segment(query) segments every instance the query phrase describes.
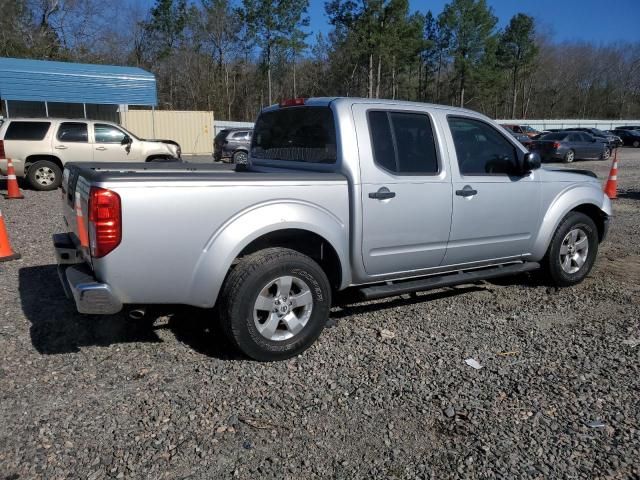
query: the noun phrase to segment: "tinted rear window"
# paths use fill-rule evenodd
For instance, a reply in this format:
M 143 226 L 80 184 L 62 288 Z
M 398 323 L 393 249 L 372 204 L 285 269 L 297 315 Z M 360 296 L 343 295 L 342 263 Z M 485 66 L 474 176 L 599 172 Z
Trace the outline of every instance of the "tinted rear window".
M 256 123 L 254 130 L 251 151 L 252 156 L 257 159 L 291 161 L 314 163 L 336 163 L 336 139 L 333 115 L 329 107 L 289 107 L 261 114 Z
M 542 136 L 540 139 L 545 140 L 563 140 L 568 135 L 565 133 L 550 133 Z
M 20 121 L 12 121 L 7 128 L 4 139 L 7 140 L 42 140 L 46 135 L 51 124 L 48 122 Z

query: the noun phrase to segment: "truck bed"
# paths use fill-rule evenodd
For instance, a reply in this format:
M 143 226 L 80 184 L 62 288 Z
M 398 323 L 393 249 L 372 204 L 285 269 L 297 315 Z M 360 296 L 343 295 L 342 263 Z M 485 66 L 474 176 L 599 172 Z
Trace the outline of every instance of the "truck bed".
M 126 164 L 122 163 L 67 163 L 63 186 L 63 208 L 66 224 L 78 248 L 78 256 L 91 268 L 96 279 L 107 284 L 120 303 L 181 303 L 208 307 L 212 306 L 229 264 L 250 241 L 284 223 L 294 229 L 302 229 L 320 234 L 327 228 L 335 237 L 329 239 L 347 253 L 349 238 L 349 203 L 347 179 L 342 174 L 298 171 L 266 172 L 252 171 L 236 171 L 235 166 L 163 163 Z M 89 256 L 89 248 L 82 248 L 80 233 L 85 230 L 90 216 L 88 200 L 92 186 L 116 192 L 121 200 L 121 243 L 103 258 Z M 78 202 L 81 216 L 78 221 Z
M 82 169 L 82 177 L 93 183 L 126 181 L 128 182 L 169 181 L 192 181 L 196 180 L 211 181 L 221 180 L 254 181 L 261 181 L 270 182 L 279 180 L 296 182 L 305 181 L 347 181 L 343 175 L 336 173 L 315 172 L 286 170 L 274 172 L 248 171 L 230 164 L 200 164 L 169 162 L 128 163 L 113 163 L 84 162 L 80 163 L 68 163 L 67 168 L 71 171 Z

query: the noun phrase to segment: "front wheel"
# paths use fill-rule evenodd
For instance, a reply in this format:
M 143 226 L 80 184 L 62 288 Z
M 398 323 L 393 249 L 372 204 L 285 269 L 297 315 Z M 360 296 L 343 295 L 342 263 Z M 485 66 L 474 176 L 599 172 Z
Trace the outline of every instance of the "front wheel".
M 602 155 L 602 159 L 605 160 L 610 159 L 611 149 L 607 147 L 604 151 Z
M 27 177 L 30 184 L 35 190 L 46 191 L 55 190 L 61 185 L 62 177 L 62 172 L 59 166 L 52 162 L 47 160 L 41 160 L 34 163 L 28 168 Z
M 222 327 L 233 344 L 246 355 L 258 361 L 272 361 L 290 358 L 306 350 L 320 335 L 328 318 L 331 301 L 331 288 L 325 273 L 317 263 L 310 258 L 294 250 L 283 248 L 269 248 L 242 258 L 225 281 L 219 303 L 219 311 Z
M 542 262 L 542 266 L 552 284 L 562 287 L 574 285 L 583 281 L 590 271 L 594 263 L 597 253 L 599 244 L 597 228 L 591 217 L 579 212 L 570 212 L 561 222 L 553 236 L 546 255 Z

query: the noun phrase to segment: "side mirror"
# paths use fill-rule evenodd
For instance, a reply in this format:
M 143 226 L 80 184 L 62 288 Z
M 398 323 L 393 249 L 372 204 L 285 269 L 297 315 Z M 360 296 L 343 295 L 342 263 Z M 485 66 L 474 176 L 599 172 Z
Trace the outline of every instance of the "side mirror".
M 526 174 L 532 171 L 541 167 L 541 158 L 539 154 L 535 152 L 529 152 L 524 155 L 522 173 Z
M 132 139 L 130 136 L 126 135 L 125 136 L 121 141 L 121 145 L 128 145 L 132 143 Z
M 594 137 L 592 137 L 591 142 L 594 143 L 598 140 Z

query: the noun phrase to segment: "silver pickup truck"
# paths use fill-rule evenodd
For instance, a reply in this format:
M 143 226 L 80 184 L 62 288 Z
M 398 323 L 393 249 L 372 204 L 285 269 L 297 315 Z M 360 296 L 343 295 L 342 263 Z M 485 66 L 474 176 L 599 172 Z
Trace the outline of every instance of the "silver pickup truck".
M 210 309 L 239 350 L 257 360 L 285 359 L 304 351 L 321 335 L 335 293 L 348 289 L 365 300 L 442 287 L 541 269 L 552 284 L 566 287 L 581 282 L 590 271 L 607 230 L 612 207 L 595 176 L 588 171 L 540 169 L 540 156 L 529 152 L 491 120 L 470 110 L 408 102 L 342 98 L 320 98 L 288 101 L 265 109 L 256 121 L 248 165 L 235 170 L 185 164 L 69 164 L 65 170 L 62 187 L 64 212 L 68 232 L 53 236 L 62 283 L 82 314 L 112 314 L 131 304 L 186 304 Z

